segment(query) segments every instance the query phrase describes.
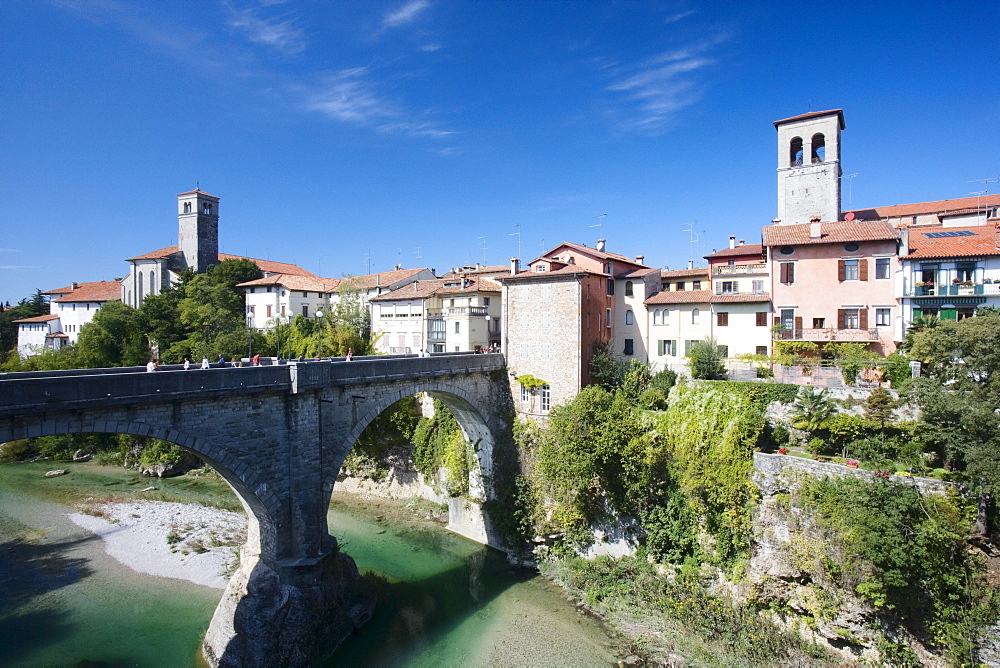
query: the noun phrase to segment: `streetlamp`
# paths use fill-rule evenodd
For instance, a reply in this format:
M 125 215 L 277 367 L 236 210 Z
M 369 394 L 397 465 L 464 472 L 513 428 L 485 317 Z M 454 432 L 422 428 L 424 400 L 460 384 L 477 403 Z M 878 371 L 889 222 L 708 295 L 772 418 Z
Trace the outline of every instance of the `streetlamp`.
M 252 360 L 252 335 L 254 323 L 254 313 L 248 309 L 246 313 L 246 322 L 248 330 L 248 358 Z
M 321 309 L 316 311 L 317 323 L 318 323 L 317 338 L 317 360 L 322 358 L 321 351 L 322 340 L 323 324 L 324 313 Z

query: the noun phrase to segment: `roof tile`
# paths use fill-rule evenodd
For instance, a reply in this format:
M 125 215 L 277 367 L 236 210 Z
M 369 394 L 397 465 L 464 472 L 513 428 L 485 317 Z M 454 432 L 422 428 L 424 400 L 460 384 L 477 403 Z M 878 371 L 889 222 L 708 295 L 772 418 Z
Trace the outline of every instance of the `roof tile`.
M 821 223 L 821 236 L 817 238 L 810 238 L 811 223 L 787 225 L 776 224 L 762 227 L 764 246 L 820 244 L 859 241 L 893 240 L 898 238 L 898 232 L 886 222 L 880 221 L 842 221 Z

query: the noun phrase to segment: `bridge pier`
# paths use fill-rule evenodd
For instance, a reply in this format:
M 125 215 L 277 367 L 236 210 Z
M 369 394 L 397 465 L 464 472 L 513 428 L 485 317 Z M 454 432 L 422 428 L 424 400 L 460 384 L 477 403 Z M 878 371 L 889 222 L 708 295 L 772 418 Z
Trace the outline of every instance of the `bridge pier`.
M 331 654 L 352 632 L 370 619 L 375 600 L 364 594 L 356 565 L 352 558 L 335 549 L 330 553 L 305 563 L 269 564 L 255 555 L 246 555 L 238 571 L 232 578 L 214 615 L 202 646 L 203 655 L 210 665 L 223 667 L 294 666 L 312 665 Z

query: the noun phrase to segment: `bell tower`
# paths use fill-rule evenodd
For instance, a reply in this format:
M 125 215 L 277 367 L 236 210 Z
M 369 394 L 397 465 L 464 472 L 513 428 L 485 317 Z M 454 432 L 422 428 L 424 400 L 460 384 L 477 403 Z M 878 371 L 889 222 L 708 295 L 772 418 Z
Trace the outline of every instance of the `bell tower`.
M 218 263 L 218 238 L 219 198 L 196 189 L 178 195 L 178 245 L 182 254 L 185 268 L 191 268 L 196 272 L 203 272 L 210 266 Z
M 817 216 L 823 222 L 839 221 L 841 211 L 840 132 L 845 129 L 843 110 L 837 109 L 809 113 L 774 122 L 778 139 L 778 161 L 777 166 L 778 188 L 778 206 L 777 217 L 782 225 L 808 223 Z

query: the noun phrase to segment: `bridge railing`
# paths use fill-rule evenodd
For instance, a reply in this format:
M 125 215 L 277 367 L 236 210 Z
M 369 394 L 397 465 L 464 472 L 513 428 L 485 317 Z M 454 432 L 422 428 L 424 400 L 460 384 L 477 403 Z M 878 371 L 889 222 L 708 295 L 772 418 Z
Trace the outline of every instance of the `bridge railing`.
M 409 355 L 361 357 L 348 362 L 339 359 L 295 361 L 276 365 L 181 370 L 180 364 L 162 368 L 159 372 L 147 373 L 143 367 L 73 370 L 0 374 L 0 416 L 7 417 L 48 410 L 66 410 L 98 405 L 116 405 L 128 401 L 144 402 L 169 400 L 202 395 L 272 391 L 295 392 L 332 385 L 345 385 L 423 377 L 496 371 L 504 368 L 504 357 L 500 354 L 447 353 L 424 357 Z

